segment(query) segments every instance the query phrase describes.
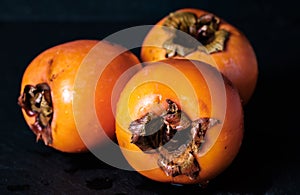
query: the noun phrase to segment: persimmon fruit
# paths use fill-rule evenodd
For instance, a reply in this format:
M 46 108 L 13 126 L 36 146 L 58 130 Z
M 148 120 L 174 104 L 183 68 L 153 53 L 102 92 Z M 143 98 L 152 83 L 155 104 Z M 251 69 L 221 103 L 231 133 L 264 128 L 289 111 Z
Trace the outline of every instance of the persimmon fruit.
M 243 107 L 237 90 L 231 82 L 214 67 L 198 60 L 176 59 L 166 59 L 158 61 L 146 63 L 144 68 L 139 71 L 130 79 L 121 93 L 117 104 L 116 115 L 116 134 L 118 143 L 125 158 L 134 169 L 146 177 L 156 181 L 183 184 L 205 184 L 225 170 L 232 162 L 238 153 L 243 140 L 244 124 Z
M 214 66 L 228 78 L 237 88 L 241 97 L 243 105 L 247 104 L 253 95 L 256 85 L 258 74 L 258 68 L 257 59 L 253 48 L 250 42 L 244 33 L 242 33 L 239 29 L 218 16 L 214 14 L 204 10 L 192 8 L 183 8 L 175 11 L 166 16 L 156 23 L 153 28 L 149 31 L 144 40 L 141 51 L 141 61 L 155 61 L 170 58 L 184 58 L 203 61 L 208 63 Z M 178 30 L 189 34 L 191 38 L 190 40 L 183 39 L 178 33 Z M 193 45 L 191 39 L 197 40 L 201 46 Z
M 73 105 L 74 97 L 81 98 L 87 95 L 86 93 L 77 91 L 74 86 L 77 78 L 77 73 L 82 63 L 91 50 L 101 43 L 102 50 L 98 55 L 90 56 L 91 60 L 96 63 L 102 60 L 107 60 L 107 53 L 121 52 L 116 58 L 110 60 L 97 81 L 94 95 L 95 97 L 95 108 L 99 121 L 102 125 L 104 131 L 111 140 L 115 139 L 114 128 L 115 120 L 113 114 L 111 99 L 114 85 L 118 79 L 126 70 L 139 63 L 138 59 L 131 51 L 126 51 L 122 46 L 111 43 L 107 41 L 91 40 L 75 40 L 59 44 L 47 49 L 34 58 L 27 67 L 22 78 L 20 94 L 18 102 L 22 108 L 22 112 L 26 122 L 36 135 L 38 140 L 43 140 L 46 145 L 54 148 L 60 151 L 74 153 L 88 151 L 87 146 L 81 138 L 77 128 L 73 112 L 77 112 L 81 118 L 88 121 L 89 117 L 93 111 L 87 112 L 81 112 L 81 110 L 74 110 Z M 101 140 L 98 140 L 98 136 L 89 136 L 89 145 L 91 146 L 100 144 Z M 84 131 L 96 131 L 91 133 L 97 133 L 98 129 L 92 129 L 93 123 L 88 122 L 84 127 Z M 79 81 L 85 87 L 92 87 L 84 85 L 90 77 Z

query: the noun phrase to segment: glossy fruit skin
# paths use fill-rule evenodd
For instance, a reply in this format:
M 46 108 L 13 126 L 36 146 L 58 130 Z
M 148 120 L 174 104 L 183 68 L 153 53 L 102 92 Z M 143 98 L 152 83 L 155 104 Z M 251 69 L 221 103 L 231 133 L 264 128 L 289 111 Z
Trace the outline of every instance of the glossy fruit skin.
M 225 46 L 225 50 L 218 52 L 212 53 L 208 56 L 198 51 L 192 53 L 185 56 L 185 58 L 203 61 L 208 63 L 214 66 L 226 76 L 236 87 L 239 91 L 243 105 L 247 105 L 253 94 L 256 86 L 258 75 L 258 65 L 256 55 L 251 44 L 245 35 L 236 27 L 219 17 L 221 21 L 219 28 L 227 30 L 230 34 Z M 141 57 L 142 61 L 155 61 L 165 59 L 166 51 L 161 47 L 153 47 L 148 45 L 158 45 L 163 42 L 168 38 L 169 34 L 159 33 L 160 34 L 155 33 L 155 29 L 160 27 L 153 27 L 145 38 L 141 52 Z M 197 17 L 211 13 L 205 10 L 190 8 L 176 10 L 176 12 L 191 12 L 197 15 Z M 167 15 L 157 23 L 156 26 L 161 26 L 167 18 Z M 181 58 L 183 57 L 177 56 L 173 58 Z
M 212 103 L 212 95 L 208 89 L 208 85 L 205 80 L 203 75 L 194 67 L 189 60 L 181 59 L 168 59 L 166 60 L 158 61 L 146 66 L 136 74 L 132 78 L 127 84 L 121 94 L 117 105 L 116 120 L 116 133 L 118 142 L 125 157 L 131 166 L 141 174 L 155 181 L 182 184 L 194 184 L 198 183 L 203 184 L 214 178 L 222 172 L 229 166 L 236 156 L 241 146 L 244 132 L 243 127 L 244 123 L 243 118 L 243 110 L 240 98 L 236 89 L 225 76 L 221 85 L 213 75 L 218 74 L 216 69 L 209 65 L 198 61 L 191 61 L 201 67 L 201 69 L 208 73 L 211 78 L 212 86 L 217 88 L 216 97 L 221 90 L 223 84 L 225 94 L 224 99 L 217 98 L 216 102 Z M 201 170 L 197 178 L 192 181 L 188 176 L 182 175 L 172 177 L 165 174 L 159 167 L 155 166 L 158 158 L 157 154 L 147 154 L 140 150 L 135 144 L 131 143 L 131 133 L 128 129 L 130 122 L 142 116 L 149 111 L 152 106 L 158 103 L 164 105 L 166 99 L 171 99 L 179 104 L 183 111 L 193 120 L 202 117 L 213 117 L 222 118 L 222 113 L 224 110 L 225 115 L 221 122 L 222 126 L 219 136 L 212 135 L 211 139 L 215 139 L 215 141 L 207 150 L 203 155 L 198 155 L 197 160 L 200 166 Z M 174 75 L 177 78 L 175 83 L 176 89 L 164 84 L 168 77 L 171 84 Z M 193 92 L 183 85 L 186 79 L 190 82 Z M 222 101 L 226 104 L 226 108 L 222 111 L 218 106 Z M 184 75 L 183 77 L 176 76 L 179 71 Z M 195 93 L 196 99 L 191 98 Z M 194 100 L 196 100 L 196 107 Z
M 34 86 L 40 83 L 47 83 L 51 90 L 51 94 L 53 105 L 53 118 L 51 124 L 52 137 L 53 141 L 49 146 L 63 152 L 75 153 L 88 151 L 88 149 L 82 140 L 77 130 L 74 117 L 73 102 L 74 96 L 83 96 L 86 94 L 79 94 L 74 91 L 74 83 L 76 78 L 76 74 L 82 62 L 91 49 L 99 43 L 99 40 L 76 40 L 64 43 L 63 43 L 47 49 L 33 59 L 24 72 L 21 84 L 21 96 L 25 85 L 32 85 Z M 108 71 L 102 76 L 105 78 L 109 77 L 110 81 L 99 79 L 97 86 L 105 85 L 108 91 L 104 94 L 97 90 L 103 90 L 98 87 L 97 88 L 95 98 L 96 103 L 98 99 L 102 99 L 102 103 L 99 104 L 96 109 L 97 114 L 103 111 L 99 108 L 106 104 L 110 105 L 111 92 L 115 82 L 122 73 L 132 66 L 139 63 L 138 59 L 133 53 L 127 52 L 114 59 L 107 67 Z M 107 124 L 104 130 L 108 137 L 112 139 L 114 138 L 114 118 L 112 111 L 108 111 L 104 117 L 100 114 L 102 118 L 98 118 L 100 122 L 105 120 Z M 120 50 L 124 48 L 117 45 L 112 44 L 108 42 L 102 42 L 108 51 Z M 35 121 L 35 117 L 28 116 L 23 108 L 22 111 L 23 115 L 30 128 Z M 90 140 L 90 143 L 99 144 L 100 140 Z M 82 113 L 81 117 L 89 117 L 89 113 Z M 87 126 L 85 131 L 89 131 L 89 126 Z M 107 110 L 112 107 L 106 105 Z M 114 74 L 111 74 L 112 69 L 114 70 Z M 120 65 L 122 62 L 122 68 Z M 115 68 L 116 66 L 120 68 Z

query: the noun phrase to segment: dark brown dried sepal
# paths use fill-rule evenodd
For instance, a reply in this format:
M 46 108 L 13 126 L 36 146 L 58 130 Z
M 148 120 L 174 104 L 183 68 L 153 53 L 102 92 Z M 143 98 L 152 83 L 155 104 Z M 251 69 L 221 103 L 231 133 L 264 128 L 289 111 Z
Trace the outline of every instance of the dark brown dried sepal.
M 28 116 L 35 117 L 35 122 L 31 126 L 32 131 L 37 135 L 37 141 L 42 139 L 46 145 L 52 144 L 51 123 L 53 116 L 53 111 L 51 95 L 50 87 L 46 83 L 42 83 L 35 86 L 31 85 L 26 85 L 21 95 L 18 99 L 18 103 L 24 110 Z
M 197 160 L 196 156 L 201 147 L 204 142 L 205 135 L 207 130 L 218 123 L 218 120 L 211 118 L 200 118 L 192 122 L 187 115 L 179 109 L 176 103 L 169 99 L 167 99 L 168 107 L 165 112 L 160 115 L 150 112 L 144 116 L 130 123 L 129 129 L 132 133 L 131 141 L 141 149 L 144 153 L 153 153 L 155 152 L 159 154 L 157 164 L 166 174 L 166 175 L 174 177 L 178 175 L 187 175 L 190 179 L 194 179 L 198 176 L 201 169 Z
M 196 153 L 198 153 L 201 148 L 202 144 L 204 144 L 205 140 L 205 135 L 208 129 L 209 129 L 217 124 L 221 123 L 220 122 L 219 120 L 213 118 L 203 117 L 205 118 L 200 118 L 192 122 L 191 134 L 192 136 L 193 141 L 192 146 L 193 147 L 192 150 Z
M 163 128 L 165 128 L 165 124 L 163 122 L 163 118 L 160 116 L 156 115 L 152 113 L 147 113 L 146 115 L 141 118 L 134 121 L 130 123 L 129 129 L 132 133 L 131 142 L 138 146 L 141 150 L 147 153 L 151 153 L 155 152 L 156 149 L 164 143 L 160 142 L 163 140 Z
M 186 33 L 191 34 L 195 33 L 195 25 L 197 22 L 197 17 L 194 13 L 190 12 L 171 12 L 163 24 L 163 26 L 169 27 L 167 30 L 174 32 L 173 29 L 176 31 L 176 30 L 180 30 Z
M 160 152 L 160 154 L 158 160 L 158 164 L 165 173 L 166 175 L 174 177 L 180 175 L 185 175 L 189 177 L 191 180 L 196 179 L 199 174 L 200 170 L 200 167 L 198 162 L 193 153 L 191 150 L 190 145 L 189 148 L 183 147 L 182 148 L 184 149 L 180 155 L 171 153 L 163 148 Z
M 222 29 L 215 32 L 215 38 L 210 42 L 205 45 L 205 47 L 207 51 L 209 54 L 225 50 L 225 43 L 229 36 L 229 32 L 223 29 Z

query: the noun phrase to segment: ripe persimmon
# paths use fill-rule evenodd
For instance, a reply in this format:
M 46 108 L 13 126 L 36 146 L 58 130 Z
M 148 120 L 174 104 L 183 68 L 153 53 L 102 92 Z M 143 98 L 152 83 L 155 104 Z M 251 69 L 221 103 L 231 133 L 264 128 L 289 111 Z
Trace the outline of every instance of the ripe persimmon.
M 73 153 L 78 152 L 83 152 L 88 150 L 87 146 L 81 138 L 77 128 L 74 116 L 77 112 L 77 116 L 88 122 L 84 126 L 84 131 L 96 134 L 101 130 L 93 128 L 93 122 L 88 121 L 93 109 L 86 113 L 79 110 L 74 110 L 74 98 L 83 98 L 87 95 L 84 90 L 79 91 L 74 85 L 77 78 L 84 88 L 93 88 L 84 84 L 91 78 L 82 79 L 78 77 L 77 73 L 89 52 L 101 43 L 102 51 L 96 55 L 88 57 L 90 60 L 88 65 L 98 68 L 97 63 L 103 60 L 109 60 L 101 75 L 95 75 L 99 76 L 97 84 L 94 90 L 95 102 L 95 108 L 99 121 L 102 125 L 104 131 L 109 138 L 114 139 L 114 126 L 115 122 L 111 105 L 112 91 L 117 80 L 129 68 L 139 63 L 138 59 L 134 54 L 120 46 L 107 41 L 91 40 L 75 40 L 51 47 L 42 52 L 32 60 L 24 72 L 21 84 L 20 96 L 18 102 L 22 109 L 23 115 L 28 125 L 36 135 L 38 140 L 43 140 L 45 144 L 61 151 Z M 90 146 L 97 145 L 102 141 L 96 136 L 90 136 L 88 141 Z M 113 59 L 105 59 L 110 57 L 105 53 L 118 53 L 122 53 Z M 96 77 L 92 73 L 97 69 L 95 69 L 90 72 L 91 77 Z
M 244 129 L 243 107 L 237 90 L 228 79 L 212 66 L 198 60 L 176 59 L 167 59 L 148 63 L 130 79 L 121 93 L 117 104 L 116 115 L 116 134 L 118 143 L 124 156 L 131 166 L 141 174 L 155 181 L 185 184 L 205 183 L 214 178 L 226 169 L 232 162 L 238 153 L 242 142 Z
M 155 61 L 170 58 L 184 58 L 198 60 L 206 62 L 214 66 L 228 78 L 237 88 L 241 97 L 243 105 L 247 104 L 254 92 L 256 85 L 258 74 L 258 66 L 256 56 L 253 48 L 247 37 L 237 28 L 223 19 L 210 12 L 199 9 L 189 8 L 180 9 L 171 13 L 167 16 L 161 19 L 149 32 L 146 36 L 141 51 L 141 57 L 142 61 Z M 198 41 L 202 47 L 197 47 L 197 45 L 188 45 L 190 40 L 185 40 L 178 35 L 178 30 L 182 31 L 190 35 L 194 39 Z

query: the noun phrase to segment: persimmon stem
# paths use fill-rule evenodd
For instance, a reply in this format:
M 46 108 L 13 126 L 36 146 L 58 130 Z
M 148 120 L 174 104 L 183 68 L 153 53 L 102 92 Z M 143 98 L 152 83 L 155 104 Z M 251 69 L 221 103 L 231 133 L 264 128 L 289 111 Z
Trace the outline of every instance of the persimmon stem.
M 196 156 L 205 140 L 204 139 L 207 130 L 219 122 L 217 119 L 209 118 L 200 118 L 192 122 L 185 113 L 179 109 L 176 103 L 169 99 L 167 99 L 168 107 L 165 112 L 160 115 L 150 112 L 149 112 L 142 117 L 131 122 L 129 129 L 132 133 L 131 142 L 140 148 L 144 153 L 158 153 L 159 155 L 157 163 L 161 169 L 165 172 L 166 175 L 174 177 L 178 175 L 186 175 L 191 179 L 196 179 L 200 171 L 200 166 L 196 160 Z
M 31 126 L 32 131 L 37 135 L 37 141 L 42 139 L 46 145 L 52 144 L 51 124 L 53 116 L 53 109 L 52 102 L 51 93 L 49 85 L 45 83 L 42 83 L 35 86 L 31 85 L 26 85 L 21 95 L 18 99 L 18 103 L 24 110 L 28 116 L 35 117 L 35 122 Z

